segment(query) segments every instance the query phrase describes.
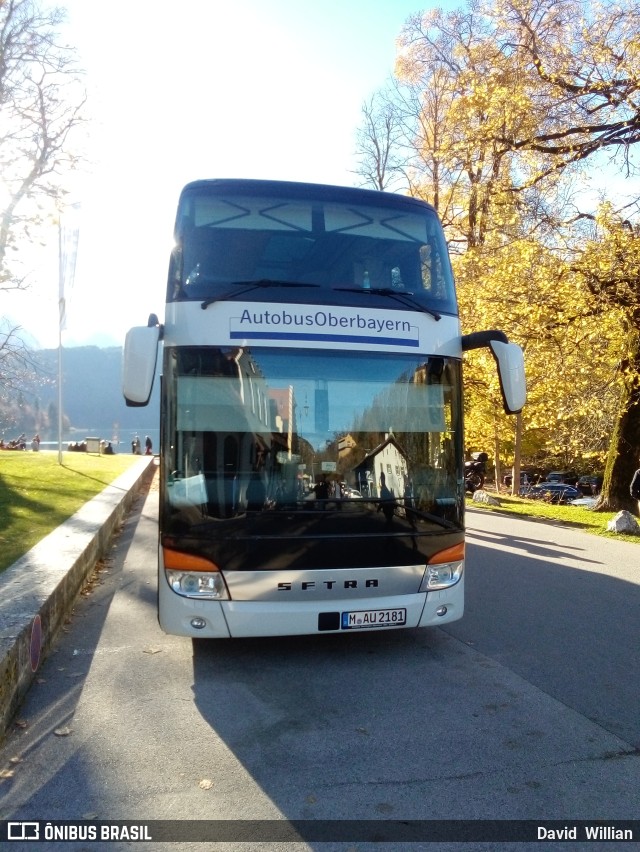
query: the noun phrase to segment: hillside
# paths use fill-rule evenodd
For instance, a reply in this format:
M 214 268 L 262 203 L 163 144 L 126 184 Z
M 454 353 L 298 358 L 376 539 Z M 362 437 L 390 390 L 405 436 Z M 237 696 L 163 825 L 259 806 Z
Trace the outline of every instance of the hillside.
M 110 439 L 117 435 L 125 445 L 134 433 L 150 434 L 157 447 L 159 427 L 159 382 L 157 377 L 149 406 L 142 408 L 127 408 L 121 393 L 122 347 L 97 348 L 97 345 L 62 349 L 62 404 L 64 415 L 63 440 L 80 440 L 89 435 Z M 29 439 L 38 431 L 43 441 L 57 439 L 58 390 L 57 385 L 58 363 L 58 349 L 50 349 L 37 352 L 39 368 L 38 379 L 24 385 L 24 391 L 11 409 L 5 412 L 0 428 L 4 438 L 11 438 L 24 431 Z

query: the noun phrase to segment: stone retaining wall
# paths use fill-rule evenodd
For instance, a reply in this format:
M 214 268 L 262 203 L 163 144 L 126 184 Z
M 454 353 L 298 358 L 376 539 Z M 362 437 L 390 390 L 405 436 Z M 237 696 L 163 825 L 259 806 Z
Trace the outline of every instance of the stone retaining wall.
M 41 660 L 45 658 L 98 560 L 107 553 L 110 541 L 129 509 L 137 493 L 148 485 L 155 470 L 154 457 L 143 457 L 63 524 L 47 536 L 0 575 L 0 741 L 32 682 Z

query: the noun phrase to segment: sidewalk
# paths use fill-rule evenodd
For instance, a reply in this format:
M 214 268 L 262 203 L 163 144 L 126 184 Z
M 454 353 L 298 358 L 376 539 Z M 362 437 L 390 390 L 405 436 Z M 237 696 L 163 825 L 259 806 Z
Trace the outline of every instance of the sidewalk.
M 40 662 L 48 653 L 58 633 L 98 560 L 107 552 L 112 536 L 129 509 L 135 496 L 149 481 L 155 469 L 154 458 L 143 457 L 59 527 L 47 536 L 0 575 L 0 741 L 4 736 L 7 728 L 34 678 Z

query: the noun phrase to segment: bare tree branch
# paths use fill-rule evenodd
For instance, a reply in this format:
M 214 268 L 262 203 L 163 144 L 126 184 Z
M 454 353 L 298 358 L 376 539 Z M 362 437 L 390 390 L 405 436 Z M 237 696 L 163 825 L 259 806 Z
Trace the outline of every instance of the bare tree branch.
M 33 0 L 3 0 L 0 4 L 0 152 L 0 288 L 22 289 L 24 278 L 15 274 L 8 264 L 7 249 L 18 247 L 25 234 L 25 226 L 39 217 L 34 201 L 47 198 L 55 209 L 55 202 L 64 195 L 63 174 L 76 163 L 70 145 L 72 133 L 83 123 L 82 112 L 86 97 L 80 83 L 80 72 L 75 66 L 73 52 L 58 43 L 55 29 L 63 19 L 63 11 L 55 9 L 42 12 Z
M 21 290 L 28 286 L 28 274 L 16 260 L 23 246 L 28 250 L 47 210 L 53 213 L 65 193 L 65 181 L 78 160 L 73 152 L 73 134 L 83 123 L 82 113 L 85 97 L 73 50 L 60 43 L 56 29 L 65 17 L 61 9 L 41 8 L 35 0 L 0 0 L 0 291 Z M 30 351 L 22 339 L 20 328 L 5 321 L 0 327 L 0 393 L 4 395 L 19 387 L 34 366 Z

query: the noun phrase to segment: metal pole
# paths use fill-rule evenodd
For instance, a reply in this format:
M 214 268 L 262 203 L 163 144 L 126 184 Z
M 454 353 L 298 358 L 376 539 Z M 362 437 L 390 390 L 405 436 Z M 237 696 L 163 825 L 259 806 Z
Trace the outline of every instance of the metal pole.
M 63 420 L 62 387 L 63 378 L 62 363 L 62 331 L 66 326 L 66 306 L 68 295 L 73 285 L 77 255 L 78 235 L 79 224 L 78 217 L 80 207 L 78 202 L 69 206 L 65 212 L 59 211 L 58 225 L 59 245 L 59 332 L 58 355 L 58 462 L 62 465 L 62 428 Z M 63 218 L 66 214 L 66 221 L 63 227 Z M 69 214 L 73 216 L 69 221 Z
M 58 356 L 58 463 L 62 466 L 62 354 L 61 331 L 59 331 Z
M 58 290 L 59 294 L 58 307 L 58 463 L 62 466 L 62 331 L 63 317 L 62 313 L 63 307 L 62 301 L 63 293 L 63 276 L 62 245 L 62 226 L 60 216 L 58 222 L 59 271 L 59 285 Z

